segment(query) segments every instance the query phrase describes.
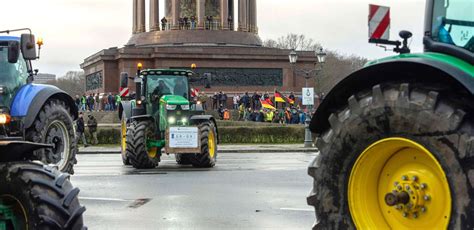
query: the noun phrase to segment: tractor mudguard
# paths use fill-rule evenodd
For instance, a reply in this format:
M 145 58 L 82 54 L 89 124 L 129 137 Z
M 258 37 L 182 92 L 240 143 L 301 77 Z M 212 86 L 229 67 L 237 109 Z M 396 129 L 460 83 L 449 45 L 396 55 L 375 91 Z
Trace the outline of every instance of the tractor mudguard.
M 344 107 L 347 103 L 347 99 L 358 92 L 384 82 L 403 82 L 414 83 L 419 82 L 424 84 L 445 85 L 449 85 L 453 92 L 457 92 L 462 95 L 466 95 L 473 98 L 474 92 L 474 76 L 470 73 L 462 70 L 453 65 L 443 62 L 426 58 L 414 57 L 410 58 L 393 59 L 368 66 L 357 71 L 349 75 L 334 86 L 324 99 L 311 120 L 310 129 L 313 133 L 321 134 L 330 127 L 329 118 L 332 113 L 338 112 L 337 110 Z
M 33 151 L 38 149 L 47 148 L 52 148 L 52 145 L 48 144 L 36 143 L 25 141 L 1 140 L 0 141 L 0 162 L 21 161 L 26 159 L 31 160 L 41 160 L 34 158 Z
M 195 125 L 201 123 L 205 121 L 210 121 L 214 124 L 216 131 L 217 137 L 217 141 L 218 145 L 220 141 L 219 134 L 219 133 L 216 120 L 215 119 L 212 115 L 194 115 L 190 117 L 190 123 Z
M 128 119 L 135 120 L 150 120 L 154 121 L 154 119 L 152 115 L 141 115 L 137 116 L 133 116 Z
M 78 109 L 73 99 L 66 93 L 58 88 L 54 86 L 37 84 L 27 84 L 22 87 L 15 96 L 15 97 L 12 103 L 10 116 L 15 117 L 23 117 L 23 123 L 25 129 L 29 128 L 33 123 L 37 115 L 43 106 L 48 100 L 53 98 L 59 100 L 64 101 L 71 111 L 73 120 L 77 119 L 78 115 Z
M 118 114 L 120 121 L 122 118 L 123 112 L 127 121 L 132 115 L 132 102 L 130 101 L 122 101 L 120 105 L 119 106 Z

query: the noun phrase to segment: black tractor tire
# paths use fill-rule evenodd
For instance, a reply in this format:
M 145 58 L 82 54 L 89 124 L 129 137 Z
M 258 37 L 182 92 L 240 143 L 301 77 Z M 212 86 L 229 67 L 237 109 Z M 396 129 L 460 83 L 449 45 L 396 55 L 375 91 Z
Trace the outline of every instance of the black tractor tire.
M 194 154 L 175 154 L 175 157 L 177 164 L 182 165 L 188 165 L 192 164 L 191 158 L 195 157 L 194 156 Z
M 130 147 L 130 145 L 126 144 L 126 140 L 125 141 L 125 147 L 124 147 L 121 142 L 121 156 L 123 164 L 124 165 L 129 166 L 127 165 L 131 165 L 130 160 L 127 153 L 128 152 L 132 150 L 128 150 L 126 149 Z M 125 121 L 125 113 L 122 114 L 121 126 L 125 126 L 125 132 L 122 131 L 124 131 L 124 127 L 121 127 L 121 138 L 125 137 L 125 140 L 127 137 L 127 132 L 129 124 Z
M 200 124 L 199 129 L 201 141 L 201 153 L 192 155 L 194 156 L 190 158 L 193 167 L 200 168 L 211 168 L 215 166 L 217 159 L 218 152 L 217 149 L 217 134 L 215 126 L 213 122 L 208 121 Z M 211 156 L 209 149 L 210 145 L 209 140 L 211 131 L 213 133 L 214 141 L 213 139 L 214 147 L 215 151 L 214 156 Z
M 52 99 L 47 101 L 38 114 L 32 126 L 26 130 L 26 139 L 36 143 L 54 144 L 55 148 L 48 148 L 37 150 L 36 149 L 35 154 L 43 163 L 57 165 L 58 167 L 60 171 L 72 174 L 74 173 L 73 167 L 77 163 L 76 156 L 78 150 L 74 130 L 74 122 L 70 114 L 70 109 L 63 100 Z M 59 137 L 61 132 L 65 132 L 68 140 L 64 140 L 64 138 Z M 65 160 L 62 165 L 58 165 L 58 161 Z M 61 154 L 64 150 L 64 158 L 63 160 Z
M 430 150 L 441 166 L 447 177 L 452 199 L 452 208 L 449 229 L 474 229 L 474 223 L 474 156 L 474 126 L 473 111 L 471 95 L 456 96 L 448 88 L 440 86 L 428 86 L 420 84 L 396 83 L 386 83 L 361 92 L 348 98 L 348 105 L 329 117 L 330 128 L 317 138 L 317 143 L 320 153 L 309 165 L 308 174 L 314 178 L 313 188 L 307 200 L 308 204 L 315 207 L 316 215 L 315 229 L 355 229 L 354 221 L 351 217 L 348 201 L 348 184 L 351 172 L 356 160 L 367 147 L 379 140 L 392 137 L 399 137 L 413 140 Z
M 12 203 L 15 203 L 25 211 L 15 213 L 16 218 L 22 220 L 19 229 L 67 229 L 76 230 L 85 229 L 82 216 L 86 209 L 82 206 L 80 206 L 78 198 L 79 189 L 72 186 L 69 180 L 69 174 L 60 172 L 54 167 L 44 165 L 37 163 L 23 162 L 0 163 L 0 202 L 5 205 L 5 203 L 11 203 L 12 199 L 17 201 Z M 10 225 L 6 229 L 14 229 L 10 221 Z
M 147 136 L 149 137 L 154 136 L 154 125 L 152 121 L 146 120 L 141 121 L 133 121 L 127 130 L 127 155 L 132 166 L 137 169 L 151 169 L 157 167 L 159 162 L 159 157 L 153 158 L 150 157 L 147 150 L 146 143 Z

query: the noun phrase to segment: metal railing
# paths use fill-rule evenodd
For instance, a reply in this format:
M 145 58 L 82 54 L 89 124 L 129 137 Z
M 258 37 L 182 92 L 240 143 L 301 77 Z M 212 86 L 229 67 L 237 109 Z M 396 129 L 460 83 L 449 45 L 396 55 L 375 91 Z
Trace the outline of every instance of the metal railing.
M 161 30 L 163 31 L 167 31 L 176 29 L 181 30 L 197 30 L 198 28 L 198 23 L 199 22 L 196 21 L 192 22 L 182 23 L 178 24 L 177 28 L 171 23 L 161 23 Z M 223 28 L 221 21 L 217 20 L 213 20 L 215 21 L 205 21 L 204 25 L 204 29 L 207 30 L 222 30 Z M 228 26 L 230 30 L 234 30 L 234 24 L 229 22 Z

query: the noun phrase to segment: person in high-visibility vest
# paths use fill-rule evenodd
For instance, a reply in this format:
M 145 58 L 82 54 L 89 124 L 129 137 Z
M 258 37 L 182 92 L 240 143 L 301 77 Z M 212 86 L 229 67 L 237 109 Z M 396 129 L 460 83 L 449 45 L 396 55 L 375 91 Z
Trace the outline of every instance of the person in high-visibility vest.
M 223 116 L 223 120 L 230 120 L 231 116 L 229 110 L 225 109 L 224 112 Z

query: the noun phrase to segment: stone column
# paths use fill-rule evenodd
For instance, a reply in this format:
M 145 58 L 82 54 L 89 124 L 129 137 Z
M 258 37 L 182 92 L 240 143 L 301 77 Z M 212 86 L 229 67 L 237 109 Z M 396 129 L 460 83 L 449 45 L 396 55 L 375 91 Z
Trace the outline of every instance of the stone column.
M 138 0 L 133 0 L 133 14 L 132 33 L 135 34 L 137 33 L 137 6 Z
M 159 0 L 150 0 L 150 13 L 149 17 L 150 27 L 150 31 L 158 31 L 160 30 L 160 26 L 159 9 Z
M 250 2 L 250 11 L 249 9 L 250 15 L 250 29 L 249 31 L 254 33 L 258 33 L 257 16 L 257 0 L 249 0 Z
M 137 9 L 138 7 L 137 14 L 137 33 L 141 33 L 146 32 L 145 23 L 145 0 L 138 0 Z
M 229 15 L 229 7 L 228 5 L 229 1 L 227 0 L 221 0 L 221 21 L 222 29 L 225 30 L 229 30 L 229 25 L 228 21 Z
M 180 0 L 172 0 L 172 29 L 175 30 L 179 30 L 179 26 L 180 10 Z
M 243 31 L 246 32 L 248 27 L 248 19 L 247 21 L 248 15 L 248 3 L 247 5 L 248 0 L 239 0 L 239 31 Z
M 244 32 L 248 32 L 249 30 L 249 0 L 243 0 L 243 30 Z
M 206 16 L 205 15 L 205 0 L 197 0 L 197 10 L 196 8 L 198 24 L 197 28 L 200 29 L 204 29 L 205 25 Z

